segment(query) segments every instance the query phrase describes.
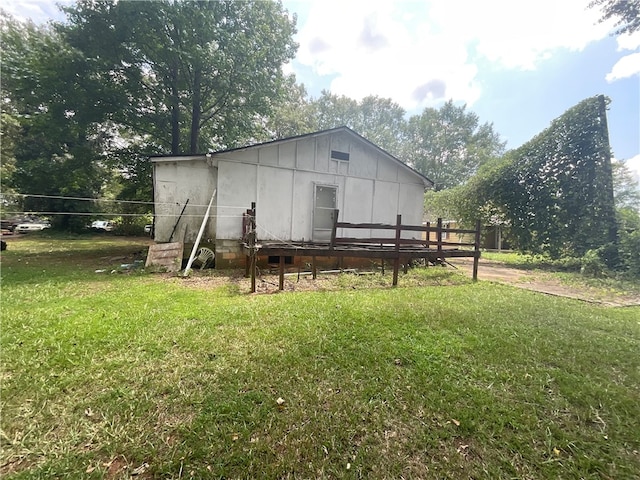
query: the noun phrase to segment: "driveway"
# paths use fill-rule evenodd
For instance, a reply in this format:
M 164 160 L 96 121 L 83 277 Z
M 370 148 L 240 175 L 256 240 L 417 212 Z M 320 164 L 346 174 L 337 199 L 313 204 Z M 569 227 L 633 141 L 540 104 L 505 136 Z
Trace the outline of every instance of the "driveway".
M 478 279 L 486 281 L 508 284 L 516 287 L 552 295 L 576 299 L 608 306 L 640 306 L 640 295 L 626 292 L 612 292 L 608 289 L 575 284 L 570 285 L 562 282 L 559 278 L 548 272 L 537 270 L 526 270 L 508 266 L 501 263 L 481 259 L 478 271 Z M 471 275 L 472 271 L 473 260 L 465 258 L 453 259 L 451 264 Z

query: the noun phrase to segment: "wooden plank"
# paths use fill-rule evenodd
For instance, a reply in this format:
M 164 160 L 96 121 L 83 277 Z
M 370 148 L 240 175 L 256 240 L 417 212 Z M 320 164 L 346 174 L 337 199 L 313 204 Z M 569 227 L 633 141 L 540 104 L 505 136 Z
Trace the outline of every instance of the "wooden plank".
M 357 223 L 339 222 L 336 224 L 337 228 L 362 229 L 382 229 L 395 230 L 397 226 L 393 225 L 374 223 Z
M 165 269 L 168 272 L 176 272 L 180 270 L 182 266 L 182 262 L 184 246 L 183 242 L 171 242 L 173 243 L 158 244 L 150 245 L 145 265 L 145 267 L 157 267 Z

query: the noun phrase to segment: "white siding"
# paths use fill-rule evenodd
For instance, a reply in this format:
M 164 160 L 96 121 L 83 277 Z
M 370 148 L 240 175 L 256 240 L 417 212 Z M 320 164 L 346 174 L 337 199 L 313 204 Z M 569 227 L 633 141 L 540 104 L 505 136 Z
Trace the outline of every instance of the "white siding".
M 398 213 L 402 214 L 403 223 L 419 225 L 422 219 L 424 184 L 421 178 L 382 152 L 348 132 L 334 132 L 330 134 L 313 136 L 216 154 L 209 158 L 179 157 L 176 161 L 156 160 L 154 173 L 156 208 L 156 241 L 167 241 L 184 202 L 189 198 L 192 207 L 188 208 L 173 240 L 194 241 L 213 189 L 217 187 L 215 216 L 207 228 L 207 236 L 229 240 L 240 239 L 242 231 L 242 214 L 255 201 L 257 205 L 258 235 L 260 239 L 295 241 L 312 239 L 314 189 L 316 184 L 337 186 L 337 207 L 340 211 L 339 221 L 362 223 L 374 222 L 394 224 Z M 349 153 L 349 160 L 336 160 L 331 158 L 331 150 Z M 362 236 L 370 232 L 354 230 L 341 235 Z M 373 236 L 394 236 L 390 231 L 372 231 Z
M 242 235 L 242 215 L 250 207 L 252 202 L 257 202 L 257 165 L 225 161 L 220 160 L 218 171 L 218 201 L 217 224 L 217 234 L 219 239 L 240 239 Z
M 154 195 L 156 204 L 155 211 L 155 240 L 159 242 L 168 242 L 175 225 L 178 224 L 171 240 L 178 241 L 191 242 L 195 240 L 212 194 L 217 182 L 217 173 L 216 169 L 207 165 L 206 161 L 199 159 L 190 161 L 170 162 L 164 162 L 157 164 L 154 173 L 155 180 Z M 206 226 L 205 237 L 215 238 L 216 232 L 216 221 L 212 217 Z M 181 219 L 179 215 L 188 199 L 189 202 Z
M 291 232 L 293 187 L 293 171 L 266 167 L 260 167 L 258 171 L 257 220 L 257 226 L 258 238 L 266 240 L 276 240 L 289 241 Z

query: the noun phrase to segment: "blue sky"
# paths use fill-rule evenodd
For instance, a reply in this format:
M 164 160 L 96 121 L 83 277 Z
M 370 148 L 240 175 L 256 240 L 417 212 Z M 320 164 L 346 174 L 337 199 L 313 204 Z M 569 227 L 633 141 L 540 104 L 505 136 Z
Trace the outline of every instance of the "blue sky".
M 412 114 L 420 113 L 425 107 L 437 107 L 450 98 L 478 114 L 482 122 L 492 122 L 496 131 L 508 142 L 508 148 L 518 147 L 549 126 L 552 120 L 583 99 L 600 94 L 612 98 L 608 116 L 611 146 L 616 159 L 623 160 L 640 176 L 640 31 L 633 36 L 611 37 L 612 24 L 599 24 L 600 11 L 586 8 L 590 0 L 539 0 L 533 3 L 502 0 L 367 1 L 345 0 L 284 0 L 285 8 L 297 14 L 299 51 L 290 68 L 313 96 L 318 96 L 323 89 L 358 99 L 370 94 L 391 98 Z
M 316 97 L 324 89 L 356 99 L 369 95 L 391 98 L 411 114 L 418 114 L 426 107 L 438 107 L 450 98 L 478 114 L 482 122 L 493 122 L 495 130 L 508 142 L 508 148 L 518 147 L 548 126 L 552 120 L 583 99 L 602 93 L 611 98 L 608 116 L 611 145 L 615 158 L 623 161 L 640 176 L 640 31 L 632 36 L 611 37 L 612 24 L 598 24 L 599 11 L 587 8 L 589 0 L 539 0 L 535 2 L 504 0 L 401 0 L 283 0 L 284 7 L 298 18 L 298 55 L 286 68 Z M 57 16 L 56 2 L 46 0 L 4 0 L 3 8 L 18 17 L 42 22 Z

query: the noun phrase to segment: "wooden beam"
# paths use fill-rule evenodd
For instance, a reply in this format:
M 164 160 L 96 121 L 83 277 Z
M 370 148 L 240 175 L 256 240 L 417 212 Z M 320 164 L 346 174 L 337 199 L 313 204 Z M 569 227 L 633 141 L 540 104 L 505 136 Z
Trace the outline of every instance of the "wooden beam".
M 283 291 L 284 287 L 284 283 L 285 257 L 280 255 L 279 260 L 279 290 Z
M 393 278 L 392 285 L 397 287 L 400 259 L 400 249 L 401 225 L 401 214 L 397 214 L 397 219 L 395 235 L 395 251 L 396 255 L 394 261 Z
M 478 277 L 478 272 L 479 260 L 481 252 L 480 251 L 481 225 L 480 220 L 476 220 L 476 225 L 475 240 L 474 253 L 473 276 L 472 274 L 473 281 L 477 281 Z

